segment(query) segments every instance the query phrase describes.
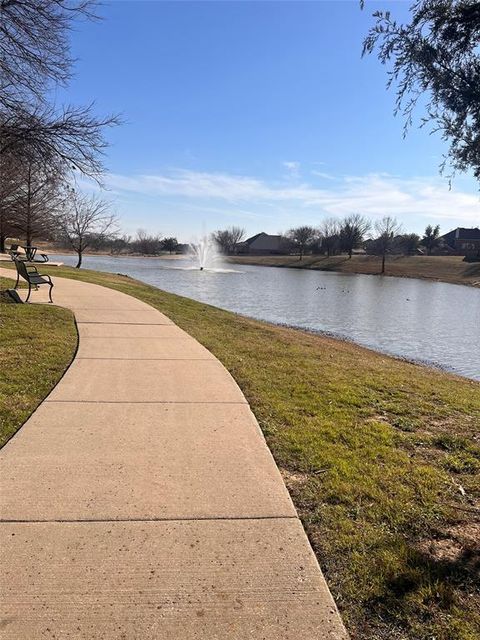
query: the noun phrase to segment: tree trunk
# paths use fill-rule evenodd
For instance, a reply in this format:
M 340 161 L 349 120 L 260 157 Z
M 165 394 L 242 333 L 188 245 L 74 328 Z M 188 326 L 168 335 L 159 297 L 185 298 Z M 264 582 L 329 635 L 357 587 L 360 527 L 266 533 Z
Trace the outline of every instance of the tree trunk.
M 386 257 L 384 253 L 382 256 L 382 268 L 381 273 L 384 274 L 385 272 L 385 263 Z
M 7 235 L 7 226 L 8 225 L 4 224 L 5 220 L 4 214 L 0 212 L 0 253 L 5 253 L 5 242 Z
M 79 269 L 81 267 L 82 261 L 82 256 L 83 258 L 82 251 L 80 250 L 77 251 L 78 258 L 77 263 L 75 267 L 75 268 Z
M 26 245 L 31 247 L 32 240 L 31 217 L 31 210 L 32 190 L 31 185 L 32 181 L 31 174 L 31 165 L 29 165 L 27 183 L 27 201 L 26 212 L 27 216 L 25 234 L 26 232 Z
M 352 257 L 353 249 L 349 249 L 348 254 L 349 255 L 349 259 L 353 258 Z

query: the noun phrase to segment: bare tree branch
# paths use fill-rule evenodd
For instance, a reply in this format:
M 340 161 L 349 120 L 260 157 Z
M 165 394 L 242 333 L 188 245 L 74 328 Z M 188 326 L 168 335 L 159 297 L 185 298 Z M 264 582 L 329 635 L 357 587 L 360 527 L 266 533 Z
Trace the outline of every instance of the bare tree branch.
M 5 105 L 4 100 L 20 102 L 45 102 L 45 93 L 52 84 L 65 85 L 70 78 L 73 60 L 70 56 L 68 34 L 74 20 L 81 18 L 92 19 L 96 18 L 94 11 L 96 2 L 89 0 L 0 0 L 0 104 Z
M 102 157 L 108 145 L 103 136 L 103 128 L 118 125 L 120 121 L 119 116 L 109 116 L 99 119 L 92 114 L 92 105 L 85 107 L 66 107 L 58 115 L 53 107 L 41 105 L 30 112 L 24 109 L 19 109 L 7 115 L 0 114 L 0 155 L 8 151 L 30 156 L 47 164 L 53 164 L 67 172 L 75 170 L 100 182 L 104 170 Z
M 58 220 L 58 226 L 60 233 L 76 252 L 78 257 L 76 268 L 81 268 L 84 251 L 96 241 L 103 241 L 114 238 L 118 231 L 118 218 L 110 212 L 111 204 L 95 195 L 87 195 L 71 190 L 68 195 L 65 210 Z
M 102 156 L 107 146 L 104 136 L 105 128 L 119 124 L 119 116 L 96 117 L 92 105 L 79 107 L 69 106 L 58 108 L 49 102 L 48 90 L 53 86 L 64 85 L 70 80 L 73 60 L 70 55 L 68 33 L 74 22 L 80 18 L 94 19 L 95 0 L 0 0 L 0 154 L 14 152 L 64 172 L 78 171 L 100 182 L 100 177 L 103 171 Z

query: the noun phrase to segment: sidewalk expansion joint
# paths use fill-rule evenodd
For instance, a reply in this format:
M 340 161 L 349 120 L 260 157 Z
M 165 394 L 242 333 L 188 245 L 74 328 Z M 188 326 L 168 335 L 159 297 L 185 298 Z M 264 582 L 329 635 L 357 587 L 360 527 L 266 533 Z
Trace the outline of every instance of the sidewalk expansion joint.
M 177 326 L 172 322 L 166 322 L 146 323 L 124 322 L 120 322 L 114 323 L 110 322 L 90 321 L 77 321 L 77 324 L 90 324 L 109 325 L 113 324 L 118 325 L 123 325 L 146 326 Z M 75 313 L 75 310 L 72 311 Z
M 216 361 L 213 357 L 193 358 L 167 358 L 159 357 L 155 358 L 115 357 L 86 357 L 78 356 L 74 359 L 79 360 L 96 360 L 109 361 L 113 360 L 130 361 L 141 361 L 139 362 L 148 361 L 186 361 L 195 362 Z
M 97 336 L 82 336 L 82 339 L 103 341 L 107 338 L 110 340 L 152 340 L 169 341 L 167 340 L 176 341 L 181 341 L 196 342 L 194 338 L 188 335 L 182 336 L 161 336 L 111 336 L 107 335 Z M 155 326 L 171 326 L 169 325 L 152 325 Z M 139 326 L 153 326 L 151 325 L 136 325 Z
M 279 515 L 277 516 L 212 516 L 161 518 L 163 517 L 115 518 L 84 518 L 70 519 L 66 518 L 58 519 L 33 520 L 29 519 L 0 519 L 0 524 L 38 524 L 61 523 L 67 524 L 72 523 L 113 523 L 136 522 L 185 522 L 208 521 L 237 521 L 274 520 L 299 520 L 298 515 Z
M 172 401 L 142 401 L 126 400 L 122 401 L 108 400 L 78 400 L 80 399 L 72 400 L 50 400 L 47 398 L 42 402 L 49 403 L 63 403 L 108 404 L 182 404 L 195 405 L 200 404 L 211 405 L 242 405 L 240 406 L 248 405 L 248 401 Z

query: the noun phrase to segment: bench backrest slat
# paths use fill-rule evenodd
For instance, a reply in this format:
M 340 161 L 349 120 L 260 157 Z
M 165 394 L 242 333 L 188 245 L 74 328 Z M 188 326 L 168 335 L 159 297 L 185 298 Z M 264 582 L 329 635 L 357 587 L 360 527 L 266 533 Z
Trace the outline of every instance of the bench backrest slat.
M 24 261 L 16 259 L 14 259 L 17 271 L 21 277 L 25 279 L 28 283 L 29 281 L 29 274 Z

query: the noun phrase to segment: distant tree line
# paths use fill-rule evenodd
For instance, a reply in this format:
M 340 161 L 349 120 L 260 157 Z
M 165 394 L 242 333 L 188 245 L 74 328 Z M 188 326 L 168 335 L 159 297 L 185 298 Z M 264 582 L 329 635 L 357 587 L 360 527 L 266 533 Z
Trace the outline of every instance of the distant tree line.
M 301 261 L 306 254 L 325 255 L 329 257 L 344 254 L 350 259 L 356 250 L 372 255 L 379 255 L 382 260 L 381 272 L 385 272 L 386 256 L 395 254 L 412 255 L 419 253 L 430 255 L 441 245 L 440 226 L 428 225 L 422 237 L 414 233 L 404 233 L 401 225 L 392 215 L 373 222 L 361 214 L 351 214 L 341 219 L 332 217 L 324 220 L 318 227 L 305 225 L 293 228 L 281 235 L 281 252 L 285 254 L 297 254 Z M 218 230 L 212 234 L 222 252 L 227 255 L 238 253 L 245 235 L 245 230 L 238 227 L 230 227 L 223 230 Z
M 368 218 L 359 214 L 352 214 L 342 219 L 330 218 L 323 221 L 319 227 L 303 226 L 290 229 L 285 238 L 290 241 L 289 252 L 298 254 L 301 261 L 305 253 L 322 254 L 329 256 L 346 254 L 350 260 L 355 251 L 360 250 L 371 255 L 379 255 L 382 259 L 382 274 L 385 270 L 385 260 L 387 255 L 392 254 L 414 255 L 418 253 L 425 253 L 429 256 L 440 244 L 440 227 L 428 225 L 422 237 L 414 233 L 403 233 L 401 224 L 392 216 L 386 216 L 372 223 Z
M 143 255 L 154 256 L 167 253 L 171 254 L 184 252 L 187 248 L 187 245 L 181 245 L 175 237 L 164 237 L 160 234 L 150 234 L 143 229 L 139 229 L 134 236 L 125 234 L 121 235 L 115 225 L 114 229 L 109 229 L 109 233 L 93 233 L 89 234 L 87 246 L 90 251 L 100 253 L 107 253 L 113 255 Z M 60 234 L 55 237 L 52 243 L 57 250 L 68 249 L 72 248 L 71 242 L 64 234 Z

